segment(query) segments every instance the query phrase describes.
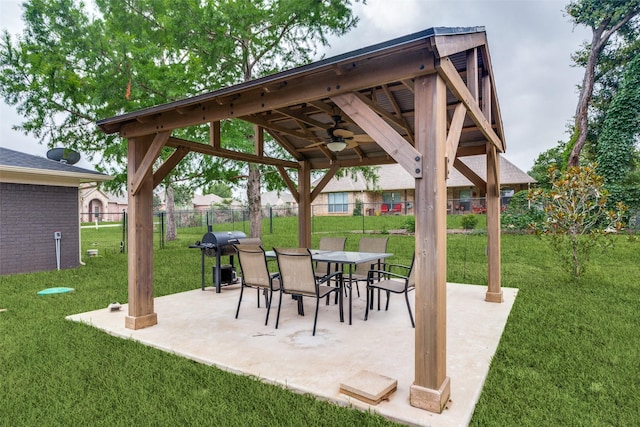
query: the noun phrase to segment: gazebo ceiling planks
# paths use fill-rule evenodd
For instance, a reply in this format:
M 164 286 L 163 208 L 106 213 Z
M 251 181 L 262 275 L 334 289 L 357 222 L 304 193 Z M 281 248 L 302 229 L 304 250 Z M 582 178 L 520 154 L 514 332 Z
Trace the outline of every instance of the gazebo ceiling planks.
M 434 28 L 328 59 L 205 94 L 99 121 L 98 126 L 106 133 L 119 133 L 121 137 L 130 138 L 208 123 L 213 125 L 227 119 L 241 119 L 263 127 L 290 155 L 292 159 L 276 159 L 224 150 L 224 141 L 213 140 L 208 144 L 169 138 L 167 146 L 233 159 L 296 168 L 299 161 L 308 161 L 312 169 L 326 169 L 336 163 L 343 167 L 373 165 L 397 162 L 383 147 L 386 141 L 354 143 L 340 153 L 331 152 L 324 144 L 328 139 L 327 129 L 334 125 L 333 116 L 337 114 L 342 120 L 341 126 L 357 135 L 368 134 L 337 104 L 336 99 L 344 99 L 344 95 L 354 96 L 388 126 L 386 130 L 393 129 L 395 138 L 402 138 L 411 146 L 415 146 L 415 106 L 413 82 L 418 77 L 438 72 L 447 81 L 447 121 L 460 128 L 460 119 L 454 120 L 455 107 L 462 101 L 468 111 L 462 122 L 456 150 L 457 155 L 484 153 L 486 143 L 491 142 L 504 152 L 504 138 L 494 84 L 488 84 L 491 93 L 484 93 L 481 81 L 468 81 L 467 70 L 469 63 L 467 51 L 472 50 L 479 79 L 485 76 L 493 77 L 483 27 L 468 28 Z M 485 119 L 467 86 L 477 88 L 480 103 L 487 98 L 492 105 L 490 119 Z

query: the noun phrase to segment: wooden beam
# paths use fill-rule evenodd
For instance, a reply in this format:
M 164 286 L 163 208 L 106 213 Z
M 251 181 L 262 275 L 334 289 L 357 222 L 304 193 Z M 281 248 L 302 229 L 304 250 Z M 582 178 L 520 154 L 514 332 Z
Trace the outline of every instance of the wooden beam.
M 446 142 L 447 150 L 447 171 L 446 176 L 448 177 L 457 153 L 460 137 L 466 114 L 466 108 L 463 103 L 458 103 L 455 108 L 447 136 Z
M 333 125 L 331 123 L 327 124 L 311 118 L 303 114 L 301 114 L 291 110 L 290 108 L 280 108 L 282 109 L 274 110 L 282 114 L 310 125 L 310 126 L 322 129 L 327 129 Z
M 164 131 L 156 134 L 154 137 L 150 147 L 146 152 L 144 158 L 136 169 L 135 175 L 128 175 L 132 177 L 130 183 L 130 191 L 135 195 L 139 191 L 144 179 L 152 170 L 153 164 L 158 157 L 162 149 L 169 138 L 171 133 L 170 131 Z
M 252 154 L 244 153 L 223 149 L 217 149 L 207 144 L 199 143 L 178 138 L 172 137 L 167 142 L 167 146 L 176 148 L 181 146 L 187 148 L 191 151 L 200 153 L 229 159 L 233 160 L 244 161 L 252 163 L 264 164 L 276 166 L 280 165 L 284 167 L 293 168 L 298 168 L 298 163 L 286 160 L 277 159 L 269 157 L 260 157 Z
M 128 313 L 125 319 L 125 327 L 131 329 L 140 329 L 157 324 L 157 315 L 154 311 L 153 285 L 153 179 L 150 168 L 145 166 L 148 162 L 149 154 L 157 139 L 150 135 L 128 140 L 128 176 L 140 176 L 138 183 L 138 191 L 133 191 L 133 180 L 129 182 L 128 202 Z
M 436 36 L 431 39 L 431 43 L 437 55 L 441 58 L 449 56 L 453 54 L 463 52 L 467 50 L 486 45 L 487 42 L 485 33 L 473 33 L 469 34 L 464 34 L 452 36 L 450 35 Z
M 291 179 L 285 168 L 281 166 L 278 166 L 276 167 L 284 181 L 286 185 L 296 202 L 297 203 L 299 203 L 300 197 L 297 187 Z
M 495 124 L 496 133 L 502 138 L 504 151 L 506 151 L 506 145 L 502 120 L 500 109 L 495 86 L 495 81 L 491 64 L 491 59 L 488 47 L 486 44 L 479 47 L 484 66 L 483 70 L 489 78 L 489 82 L 494 82 L 494 84 L 491 84 L 492 114 L 493 120 Z
M 485 180 L 483 179 L 464 163 L 459 159 L 456 158 L 453 164 L 456 169 L 464 176 L 468 179 L 477 187 L 481 190 L 486 193 L 487 187 Z
M 254 125 L 254 144 L 255 154 L 259 157 L 263 157 L 264 153 L 264 136 L 263 129 L 262 127 L 258 125 Z
M 307 76 L 294 78 L 268 93 L 259 87 L 248 89 L 239 98 L 225 102 L 221 105 L 214 99 L 200 100 L 200 108 L 184 114 L 179 114 L 174 109 L 153 114 L 153 118 L 145 123 L 132 122 L 123 125 L 119 130 L 121 136 L 128 138 L 157 132 L 161 129 L 166 130 L 186 127 L 208 122 L 212 122 L 230 118 L 237 118 L 257 113 L 320 100 L 332 95 L 351 92 L 390 82 L 409 79 L 422 75 L 434 73 L 433 54 L 430 47 L 423 47 L 418 49 L 400 52 L 397 54 L 363 59 L 354 63 L 347 74 L 337 75 L 331 70 L 319 70 L 311 79 Z
M 485 298 L 486 301 L 499 303 L 503 302 L 503 293 L 501 289 L 501 234 L 500 217 L 501 211 L 500 207 L 499 156 L 495 147 L 487 144 L 487 189 L 486 194 L 487 210 L 486 214 L 487 218 L 487 251 L 488 273 L 488 286 Z
M 311 248 L 311 242 L 311 171 L 310 164 L 306 161 L 300 162 L 298 177 L 298 191 L 299 195 L 298 210 L 298 225 L 299 247 L 306 248 Z
M 221 125 L 220 121 L 215 121 L 210 124 L 210 145 L 217 149 L 221 149 Z
M 503 143 L 494 131 L 489 121 L 484 116 L 480 108 L 457 71 L 455 67 L 449 58 L 442 58 L 437 66 L 439 73 L 447 83 L 448 88 L 460 101 L 464 103 L 468 111 L 470 117 L 478 127 L 487 140 L 496 146 L 500 152 L 504 151 Z
M 265 129 L 267 133 L 287 151 L 296 161 L 301 161 L 305 159 L 292 144 L 284 136 L 277 133 L 269 129 Z
M 321 180 L 316 186 L 311 193 L 311 201 L 312 203 L 335 175 L 340 168 L 340 166 L 334 163 Z
M 334 164 L 338 164 L 341 168 L 365 166 L 375 166 L 383 164 L 393 164 L 397 162 L 394 159 L 386 153 L 382 152 L 376 155 L 370 155 L 365 158 L 361 159 L 357 157 L 343 158 L 343 157 L 338 161 L 331 161 L 327 159 L 315 159 L 310 161 L 313 170 L 324 169 L 330 169 Z
M 408 139 L 410 143 L 415 144 L 412 130 L 407 120 L 403 115 L 401 109 L 396 100 L 393 91 L 391 91 L 388 85 L 384 85 L 383 90 L 388 99 L 392 105 L 397 117 L 399 118 L 402 123 L 402 126 L 405 130 L 407 134 Z
M 410 388 L 410 404 L 414 406 L 434 412 L 441 413 L 450 396 L 450 380 L 446 373 L 446 289 L 447 253 L 446 214 L 447 192 L 445 176 L 446 164 L 446 86 L 444 81 L 438 74 L 415 79 L 415 125 L 416 147 L 421 154 L 421 168 L 425 171 L 422 179 L 415 179 L 415 201 L 414 206 L 416 218 L 415 243 L 415 275 L 416 279 L 415 298 L 416 323 L 415 328 L 415 379 Z
M 359 97 L 352 93 L 338 95 L 330 98 L 361 128 L 370 136 L 414 178 L 421 178 L 423 173 L 422 166 L 422 155 L 389 125 L 364 103 Z
M 479 98 L 478 75 L 478 52 L 476 48 L 474 48 L 467 51 L 466 62 L 466 69 L 467 87 L 473 98 L 478 102 Z M 489 121 L 491 116 L 488 116 Z
M 185 147 L 178 147 L 171 155 L 157 170 L 153 175 L 153 188 L 156 188 L 162 181 L 189 152 L 189 149 Z
M 407 130 L 405 121 L 403 122 L 401 114 L 397 116 L 391 113 L 379 105 L 375 104 L 372 99 L 370 99 L 361 93 L 359 92 L 352 93 L 365 103 L 370 109 L 374 111 L 379 115 L 385 118 L 389 121 L 395 123 L 397 126 Z M 393 103 L 392 96 L 389 102 Z
M 464 147 L 458 146 L 456 157 L 463 157 L 477 155 L 482 155 L 486 154 L 486 143 L 481 145 L 473 146 L 468 146 Z

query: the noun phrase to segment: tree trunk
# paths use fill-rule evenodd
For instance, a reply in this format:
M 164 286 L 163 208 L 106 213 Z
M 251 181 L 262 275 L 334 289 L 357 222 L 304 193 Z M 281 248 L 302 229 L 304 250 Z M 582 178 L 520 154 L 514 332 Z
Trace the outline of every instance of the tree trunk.
M 593 34 L 591 46 L 588 59 L 586 65 L 575 117 L 575 128 L 577 131 L 577 137 L 574 146 L 568 159 L 567 167 L 578 166 L 580 153 L 583 147 L 586 142 L 588 130 L 588 110 L 592 95 L 595 77 L 595 69 L 598 57 L 606 41 L 600 41 L 604 28 L 602 26 L 593 30 Z
M 261 238 L 262 226 L 261 203 L 261 194 L 260 190 L 261 184 L 261 174 L 258 165 L 254 164 L 249 164 L 249 170 L 247 186 L 247 196 L 249 213 L 250 227 L 250 238 Z
M 578 133 L 573 149 L 568 159 L 567 166 L 578 166 L 580 153 L 587 139 L 588 125 L 588 108 L 592 97 L 595 75 L 595 69 L 600 54 L 608 42 L 611 36 L 638 14 L 637 5 L 635 8 L 625 11 L 625 15 L 620 17 L 616 24 L 607 30 L 607 27 L 611 24 L 612 16 L 605 16 L 596 29 L 593 25 L 591 28 L 593 33 L 591 45 L 577 107 L 575 121 L 575 129 Z
M 171 184 L 167 184 L 166 189 L 166 210 L 167 214 L 166 235 L 166 241 L 173 241 L 177 239 L 177 231 L 175 217 L 175 212 L 174 193 Z

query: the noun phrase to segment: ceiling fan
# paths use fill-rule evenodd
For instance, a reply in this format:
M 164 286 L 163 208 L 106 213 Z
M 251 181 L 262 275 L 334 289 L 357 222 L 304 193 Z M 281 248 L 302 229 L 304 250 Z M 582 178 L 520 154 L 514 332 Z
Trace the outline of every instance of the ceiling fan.
M 372 138 L 365 134 L 354 135 L 354 132 L 353 132 L 340 126 L 344 122 L 340 114 L 334 114 L 332 118 L 334 122 L 333 126 L 327 129 L 328 142 L 321 142 L 310 145 L 305 148 L 309 148 L 320 145 L 325 144 L 330 151 L 338 152 L 348 148 L 355 148 L 359 143 L 370 142 L 374 142 Z

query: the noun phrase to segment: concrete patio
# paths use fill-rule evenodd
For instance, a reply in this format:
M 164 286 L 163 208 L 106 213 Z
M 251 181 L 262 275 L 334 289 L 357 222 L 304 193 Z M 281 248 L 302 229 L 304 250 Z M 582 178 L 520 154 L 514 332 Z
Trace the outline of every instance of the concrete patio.
M 249 375 L 300 393 L 309 393 L 335 404 L 373 411 L 389 419 L 410 425 L 433 426 L 467 426 L 480 395 L 490 362 L 495 352 L 518 290 L 504 287 L 504 304 L 484 302 L 486 287 L 448 283 L 447 288 L 447 373 L 451 380 L 451 400 L 442 414 L 435 414 L 409 406 L 409 388 L 414 379 L 414 331 L 411 327 L 404 299 L 401 295 L 392 295 L 389 312 L 373 310 L 367 322 L 363 321 L 365 306 L 364 295 L 356 299 L 354 291 L 353 324 L 348 326 L 347 300 L 345 298 L 345 323 L 339 322 L 337 305 L 321 303 L 316 336 L 312 336 L 314 306 L 310 300 L 305 301 L 305 317 L 298 316 L 296 303 L 288 296 L 283 297 L 279 329 L 274 329 L 278 302 L 275 297 L 268 326 L 264 326 L 265 309 L 256 307 L 256 290 L 245 291 L 239 318 L 234 319 L 239 293 L 239 285 L 227 286 L 217 295 L 212 287 L 203 292 L 199 289 L 157 298 L 154 302 L 159 324 L 146 329 L 132 330 L 124 328 L 127 305 L 115 313 L 105 309 L 69 316 L 69 320 L 87 323 L 116 336 L 133 340 L 238 374 Z M 340 384 L 362 370 L 368 370 L 398 380 L 398 387 L 388 400 L 372 406 L 340 393 Z M 317 366 L 327 365 L 327 361 L 335 361 L 334 370 L 318 373 Z

